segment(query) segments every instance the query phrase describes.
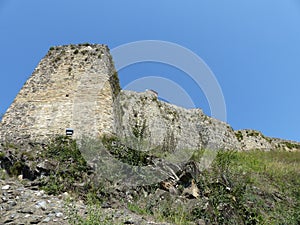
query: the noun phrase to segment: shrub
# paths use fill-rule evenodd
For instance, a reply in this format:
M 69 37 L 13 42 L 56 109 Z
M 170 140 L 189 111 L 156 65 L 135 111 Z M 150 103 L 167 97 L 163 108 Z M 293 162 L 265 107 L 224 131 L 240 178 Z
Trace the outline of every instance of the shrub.
M 111 154 L 119 160 L 124 163 L 135 166 L 143 166 L 147 165 L 147 160 L 148 156 L 147 153 L 138 149 L 134 149 L 128 146 L 123 144 L 120 140 L 115 137 L 111 137 L 105 136 L 102 139 L 102 143 Z M 135 139 L 137 138 L 134 138 L 134 141 L 138 142 L 140 141 Z M 129 140 L 125 140 L 124 140 L 125 143 Z M 131 143 L 133 140 L 130 140 Z
M 44 153 L 44 158 L 52 160 L 52 163 L 57 165 L 56 171 L 50 171 L 50 176 L 44 180 L 42 185 L 43 189 L 52 194 L 57 194 L 66 191 L 78 191 L 74 185 L 75 180 L 77 183 L 84 182 L 84 175 L 88 170 L 89 168 L 86 161 L 82 156 L 75 141 L 68 137 L 64 136 L 60 136 L 53 139 L 47 146 Z

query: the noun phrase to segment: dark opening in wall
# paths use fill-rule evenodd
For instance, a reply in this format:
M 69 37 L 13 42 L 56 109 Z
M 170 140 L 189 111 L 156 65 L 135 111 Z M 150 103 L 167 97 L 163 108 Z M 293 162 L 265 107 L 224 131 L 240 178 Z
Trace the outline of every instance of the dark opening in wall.
M 66 94 L 66 97 L 69 97 L 69 94 Z

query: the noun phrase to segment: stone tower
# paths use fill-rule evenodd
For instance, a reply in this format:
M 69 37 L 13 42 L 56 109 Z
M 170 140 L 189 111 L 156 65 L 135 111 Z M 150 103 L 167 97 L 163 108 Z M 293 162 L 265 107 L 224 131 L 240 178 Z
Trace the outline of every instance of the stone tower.
M 65 135 L 67 127 L 74 129 L 74 137 L 89 136 L 95 137 L 104 134 L 109 134 L 113 132 L 114 117 L 113 112 L 113 104 L 114 98 L 120 90 L 118 79 L 108 47 L 103 45 L 97 45 L 84 44 L 80 45 L 71 45 L 55 47 L 51 47 L 47 54 L 38 65 L 31 76 L 27 81 L 4 116 L 1 123 L 0 135 L 1 139 L 10 140 L 42 140 L 57 134 Z

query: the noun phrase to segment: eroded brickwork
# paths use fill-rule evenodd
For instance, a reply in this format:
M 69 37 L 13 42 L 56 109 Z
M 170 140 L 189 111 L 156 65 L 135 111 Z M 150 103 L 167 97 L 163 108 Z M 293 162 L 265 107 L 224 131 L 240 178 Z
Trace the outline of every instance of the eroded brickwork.
M 50 48 L 47 54 L 38 65 L 15 99 L 13 103 L 4 116 L 2 122 L 1 135 L 2 139 L 40 139 L 58 134 L 65 134 L 66 128 L 74 128 L 74 137 L 87 136 L 96 136 L 113 132 L 113 97 L 118 91 L 118 81 L 113 79 L 115 77 L 115 71 L 111 56 L 107 47 L 103 45 L 69 45 Z

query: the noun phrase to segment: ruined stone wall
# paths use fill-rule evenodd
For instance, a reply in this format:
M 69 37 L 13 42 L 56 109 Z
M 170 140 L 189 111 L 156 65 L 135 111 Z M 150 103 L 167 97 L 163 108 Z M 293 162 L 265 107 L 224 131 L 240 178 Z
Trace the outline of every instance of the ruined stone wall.
M 103 45 L 89 45 L 70 45 L 66 46 L 52 47 L 47 54 L 38 65 L 15 99 L 12 105 L 5 114 L 1 123 L 0 138 L 8 140 L 25 139 L 38 140 L 58 134 L 65 134 L 66 128 L 74 128 L 74 137 L 79 137 L 83 135 L 90 136 L 97 136 L 107 133 L 111 133 L 113 129 L 113 98 L 117 93 L 119 84 L 115 72 L 114 66 L 108 48 Z
M 115 125 L 118 136 L 126 140 L 129 137 L 137 136 L 139 138 L 144 140 L 142 143 L 143 147 L 154 148 L 160 148 L 166 151 L 174 151 L 177 149 L 194 149 L 199 148 L 210 149 L 241 150 L 245 151 L 257 149 L 267 151 L 276 149 L 289 150 L 289 151 L 300 150 L 300 144 L 296 142 L 267 137 L 258 131 L 248 129 L 235 131 L 227 124 L 223 122 L 207 116 L 203 113 L 201 109 L 186 109 L 158 100 L 157 95 L 150 91 L 140 93 L 122 90 L 116 103 L 116 116 Z
M 74 128 L 74 138 L 79 138 L 84 136 L 97 137 L 107 134 L 115 134 L 130 144 L 135 148 L 150 149 L 157 148 L 166 151 L 174 151 L 178 149 L 193 149 L 198 148 L 247 150 L 256 149 L 266 150 L 277 149 L 294 150 L 300 149 L 300 143 L 265 137 L 259 132 L 251 130 L 234 131 L 228 124 L 206 116 L 200 109 L 186 109 L 158 100 L 156 94 L 151 91 L 140 93 L 129 91 L 120 91 L 119 81 L 108 48 L 103 45 L 82 44 L 52 47 L 47 54 L 41 61 L 21 90 L 4 116 L 0 125 L 0 141 L 8 141 L 13 142 L 30 140 L 31 141 L 40 141 L 58 135 L 64 135 L 67 128 Z
M 186 109 L 158 100 L 156 95 L 150 91 L 141 93 L 130 91 L 122 91 L 117 102 L 119 108 L 116 121 L 116 133 L 121 137 L 125 139 L 134 136 L 141 137 L 148 144 L 149 148 L 162 148 L 168 151 L 172 151 L 178 149 L 188 148 L 192 149 L 201 148 L 224 149 L 232 149 L 241 148 L 241 144 L 237 139 L 233 130 L 228 124 L 206 116 L 200 109 Z
M 236 136 L 239 141 L 241 144 L 241 149 L 245 150 L 246 151 L 255 149 L 266 150 L 271 150 L 273 147 L 271 139 L 266 137 L 260 132 L 253 130 L 247 129 L 245 130 L 241 130 L 235 131 Z
M 239 141 L 241 144 L 241 150 L 247 151 L 251 150 L 256 149 L 267 151 L 277 149 L 275 150 L 295 151 L 300 150 L 300 143 L 293 141 L 267 137 L 260 132 L 255 130 L 250 129 L 246 129 L 244 130 L 239 130 L 235 131 L 236 136 Z

